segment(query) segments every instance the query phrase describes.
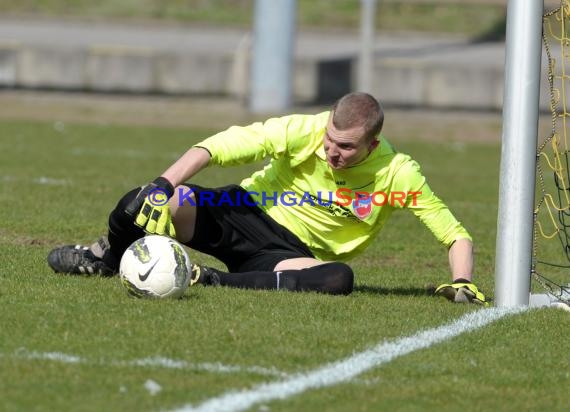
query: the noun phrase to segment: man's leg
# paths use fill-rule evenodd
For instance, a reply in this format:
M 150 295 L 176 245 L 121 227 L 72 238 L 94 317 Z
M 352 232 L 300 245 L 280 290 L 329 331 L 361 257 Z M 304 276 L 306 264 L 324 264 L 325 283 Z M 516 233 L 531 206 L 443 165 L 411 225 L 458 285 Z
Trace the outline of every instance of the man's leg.
M 198 276 L 198 283 L 253 289 L 282 289 L 294 291 L 314 291 L 333 294 L 348 294 L 352 292 L 354 276 L 352 270 L 348 265 L 338 262 L 323 262 L 313 257 L 309 249 L 292 233 L 256 208 L 231 206 L 223 207 L 216 203 L 219 199 L 215 193 L 212 201 L 218 206 L 208 207 L 206 201 L 200 210 L 202 214 L 197 224 L 196 207 L 176 209 L 177 205 L 171 205 L 178 239 L 193 248 L 218 258 L 230 269 L 230 273 L 211 268 L 201 267 Z M 222 188 L 225 195 L 244 196 L 245 191 L 232 187 Z M 181 227 L 188 232 L 179 232 L 178 227 Z M 196 200 L 192 198 L 194 205 Z
M 276 265 L 273 271 L 254 271 L 239 273 L 228 273 L 215 270 L 202 276 L 201 283 L 249 289 L 281 289 L 293 291 L 311 291 L 339 295 L 337 294 L 348 295 L 353 291 L 354 275 L 350 266 L 340 262 L 325 262 L 312 258 L 306 258 L 302 257 L 283 260 Z
M 141 188 L 137 188 L 129 192 L 122 197 L 113 211 L 109 214 L 108 229 L 108 236 L 104 236 L 90 246 L 74 245 L 69 245 L 56 248 L 51 251 L 48 256 L 48 264 L 55 272 L 75 274 L 102 275 L 111 276 L 117 273 L 121 256 L 130 244 L 145 234 L 141 229 L 134 225 L 134 218 L 125 213 L 124 209 L 129 202 L 135 198 Z
M 63 246 L 52 250 L 48 256 L 48 263 L 55 272 L 78 274 L 96 274 L 110 276 L 118 272 L 120 260 L 125 250 L 136 240 L 145 236 L 145 232 L 139 227 L 134 224 L 135 217 L 125 213 L 125 207 L 139 194 L 140 188 L 136 188 L 124 195 L 109 216 L 108 227 L 108 236 L 100 238 L 97 242 L 90 246 L 74 245 Z M 179 206 L 178 191 L 170 201 L 174 224 L 177 232 L 177 239 L 184 244 L 192 238 L 196 216 L 195 208 L 188 203 Z
M 314 290 L 327 293 L 348 295 L 353 291 L 354 275 L 352 269 L 349 265 L 339 262 L 325 262 L 312 258 L 293 258 L 281 261 L 275 267 L 274 271 L 278 272 L 285 273 L 294 287 L 300 290 Z

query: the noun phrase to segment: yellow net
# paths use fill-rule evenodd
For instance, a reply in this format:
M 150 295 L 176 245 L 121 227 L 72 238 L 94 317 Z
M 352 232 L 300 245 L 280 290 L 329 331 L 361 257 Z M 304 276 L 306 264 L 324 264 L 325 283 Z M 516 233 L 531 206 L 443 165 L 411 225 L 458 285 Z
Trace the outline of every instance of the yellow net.
M 550 100 L 551 130 L 537 148 L 537 170 L 536 203 L 534 214 L 534 232 L 532 273 L 535 280 L 549 292 L 561 300 L 570 301 L 570 288 L 567 284 L 570 280 L 570 181 L 569 136 L 570 114 L 566 91 L 570 92 L 570 0 L 561 0 L 559 8 L 543 14 L 543 42 L 547 60 L 547 71 Z

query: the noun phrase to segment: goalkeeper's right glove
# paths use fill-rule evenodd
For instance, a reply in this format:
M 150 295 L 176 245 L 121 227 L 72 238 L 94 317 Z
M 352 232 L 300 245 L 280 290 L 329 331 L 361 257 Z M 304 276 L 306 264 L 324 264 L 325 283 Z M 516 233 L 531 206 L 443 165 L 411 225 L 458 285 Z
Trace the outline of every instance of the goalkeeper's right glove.
M 457 303 L 472 303 L 485 306 L 489 306 L 489 303 L 486 299 L 485 295 L 481 292 L 479 290 L 475 284 L 465 279 L 455 279 L 452 284 L 443 284 L 437 287 L 434 293 L 436 295 L 442 296 L 451 301 Z
M 175 239 L 176 234 L 174 226 L 172 222 L 168 200 L 174 195 L 174 188 L 168 180 L 162 177 L 159 177 L 152 182 L 141 188 L 135 199 L 129 203 L 124 211 L 131 216 L 135 217 L 135 224 L 144 229 L 147 233 L 152 234 L 167 235 Z

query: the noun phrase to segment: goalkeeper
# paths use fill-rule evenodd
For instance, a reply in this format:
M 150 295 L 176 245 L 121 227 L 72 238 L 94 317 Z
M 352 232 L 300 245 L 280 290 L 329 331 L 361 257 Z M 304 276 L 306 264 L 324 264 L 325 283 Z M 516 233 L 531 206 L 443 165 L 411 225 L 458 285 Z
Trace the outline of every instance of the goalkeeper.
M 350 266 L 344 263 L 364 251 L 376 237 L 393 212 L 399 209 L 409 209 L 448 250 L 452 280 L 436 289 L 436 293 L 455 302 L 485 303 L 485 297 L 472 282 L 473 268 L 472 242 L 469 234 L 441 200 L 431 190 L 417 163 L 407 155 L 397 152 L 381 134 L 384 116 L 381 106 L 373 96 L 365 93 L 350 93 L 339 99 L 329 111 L 314 115 L 298 114 L 271 119 L 244 127 L 233 126 L 196 144 L 154 181 L 123 196 L 109 216 L 108 234 L 89 247 L 77 245 L 56 248 L 48 255 L 48 264 L 57 273 L 116 275 L 122 254 L 131 243 L 146 234 L 162 234 L 175 238 L 192 249 L 214 256 L 226 265 L 228 272 L 194 264 L 192 282 L 255 289 L 283 289 L 297 291 L 315 291 L 334 294 L 350 294 L 353 288 L 354 275 Z M 187 182 L 207 166 L 229 167 L 262 160 L 269 157 L 270 163 L 239 184 L 216 188 L 205 188 Z M 251 193 L 269 195 L 261 202 L 253 198 Z M 279 202 L 279 194 L 287 194 L 289 202 Z M 371 196 L 380 193 L 386 197 Z

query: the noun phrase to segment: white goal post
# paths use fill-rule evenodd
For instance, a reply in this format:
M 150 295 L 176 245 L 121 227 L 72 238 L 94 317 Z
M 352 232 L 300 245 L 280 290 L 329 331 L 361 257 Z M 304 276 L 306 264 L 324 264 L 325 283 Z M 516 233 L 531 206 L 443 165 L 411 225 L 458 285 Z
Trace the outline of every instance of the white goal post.
M 509 0 L 507 7 L 507 20 L 503 112 L 503 132 L 502 137 L 495 275 L 495 306 L 508 307 L 529 305 L 532 256 L 533 222 L 536 170 L 536 153 L 538 129 L 542 44 L 542 19 L 544 11 L 544 0 Z

